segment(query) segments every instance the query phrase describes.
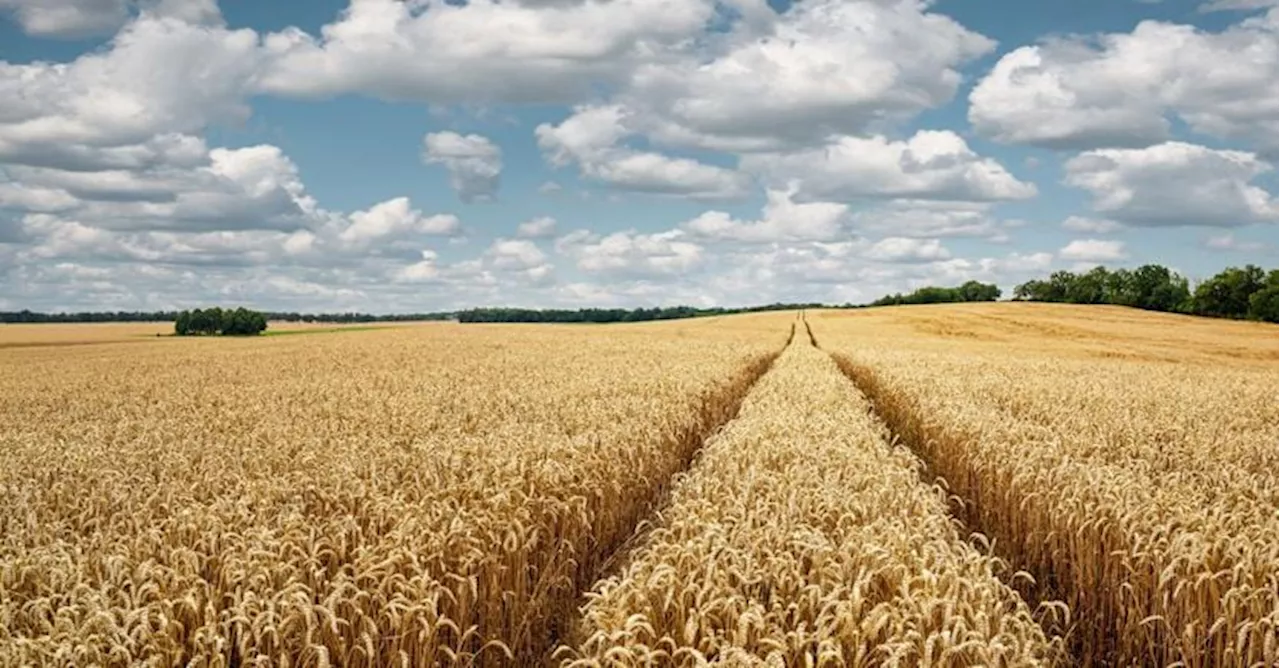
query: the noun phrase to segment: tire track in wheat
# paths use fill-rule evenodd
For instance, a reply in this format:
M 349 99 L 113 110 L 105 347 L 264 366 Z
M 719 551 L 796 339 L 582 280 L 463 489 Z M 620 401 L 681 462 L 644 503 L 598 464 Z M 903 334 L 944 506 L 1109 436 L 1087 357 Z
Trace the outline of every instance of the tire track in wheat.
M 1061 640 L 1046 637 L 1023 601 L 996 576 L 1001 563 L 961 539 L 942 491 L 918 481 L 919 462 L 907 449 L 890 445 L 886 431 L 827 354 L 802 340 L 793 342 L 748 395 L 737 418 L 709 441 L 689 471 L 677 479 L 670 504 L 618 571 L 596 584 L 585 605 L 576 636 L 555 654 L 565 666 L 702 665 L 708 661 L 739 665 L 992 665 L 1023 666 L 1051 664 L 1060 654 Z

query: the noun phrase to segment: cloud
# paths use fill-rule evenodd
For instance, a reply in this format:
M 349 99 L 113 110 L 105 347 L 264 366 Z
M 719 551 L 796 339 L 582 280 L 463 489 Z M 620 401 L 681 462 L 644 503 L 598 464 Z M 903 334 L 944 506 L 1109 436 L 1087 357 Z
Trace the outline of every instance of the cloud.
M 827 202 L 796 203 L 792 201 L 790 191 L 768 190 L 761 219 L 753 221 L 734 220 L 728 213 L 720 211 L 708 211 L 682 224 L 682 228 L 694 236 L 705 239 L 760 243 L 803 240 L 822 241 L 834 240 L 846 235 L 844 227 L 848 210 L 847 205 Z
M 417 262 L 395 269 L 392 275 L 393 280 L 399 282 L 414 283 L 435 281 L 440 278 L 441 273 L 437 263 L 438 256 L 434 251 L 424 250 L 420 253 L 422 259 Z
M 252 230 L 181 232 L 148 230 L 117 231 L 96 227 L 73 218 L 48 214 L 28 214 L 22 218 L 22 228 L 29 243 L 19 249 L 18 260 L 28 263 L 52 260 L 66 260 L 82 262 L 103 261 L 114 263 L 143 263 L 157 265 L 244 267 L 268 264 L 282 257 L 287 242 L 296 237 L 276 230 Z
M 124 27 L 103 51 L 91 51 L 67 64 L 44 63 L 16 64 L 0 61 L 0 94 L 7 102 L 0 116 L 0 161 L 72 169 L 120 167 L 180 158 L 198 139 L 183 137 L 214 123 L 239 123 L 251 113 L 242 99 L 259 66 L 258 39 L 252 30 L 227 30 L 218 26 L 195 25 L 179 19 L 144 14 Z
M 864 254 L 866 258 L 886 262 L 924 262 L 950 259 L 951 253 L 936 239 L 920 239 L 904 237 L 888 237 L 875 242 Z
M 672 157 L 649 151 L 639 151 L 619 144 L 630 132 L 624 124 L 625 111 L 620 105 L 576 107 L 572 115 L 558 125 L 542 124 L 535 129 L 538 144 L 551 164 L 559 167 L 577 163 L 583 177 L 604 183 L 619 190 L 687 197 L 695 199 L 729 199 L 745 196 L 750 179 L 736 171 L 706 164 L 691 159 Z
M 635 126 L 660 144 L 731 151 L 786 150 L 819 144 L 831 135 L 882 131 L 887 123 L 899 122 L 950 100 L 962 80 L 960 66 L 990 51 L 995 43 L 943 15 L 927 12 L 928 3 L 917 0 L 811 0 L 794 3 L 781 15 L 766 14 L 764 21 L 741 21 L 729 32 L 708 38 L 704 49 L 641 65 L 615 100 L 636 114 Z
M 1262 242 L 1239 240 L 1232 234 L 1228 232 L 1221 235 L 1214 236 L 1207 239 L 1203 242 L 1204 247 L 1214 250 L 1238 252 L 1255 252 L 1263 250 L 1265 246 Z
M 76 207 L 80 201 L 61 188 L 54 188 L 34 187 L 27 184 L 12 182 L 0 182 L 0 209 L 15 209 L 27 211 L 48 213 L 67 210 Z
M 222 24 L 223 19 L 216 0 L 136 0 L 139 10 L 145 15 L 174 18 L 195 24 L 215 25 Z
M 546 195 L 552 195 L 560 192 L 564 189 L 560 184 L 554 181 L 546 181 L 538 187 L 538 193 Z
M 218 24 L 222 19 L 215 0 L 0 0 L 0 10 L 10 10 L 17 22 L 27 34 L 40 37 L 61 38 L 82 38 L 94 35 L 110 33 L 124 24 L 134 10 L 151 17 L 175 18 L 191 23 Z
M 484 264 L 497 271 L 517 275 L 533 284 L 546 284 L 554 281 L 554 269 L 547 256 L 535 243 L 526 239 L 507 239 L 499 238 L 492 243 L 483 255 Z
M 73 38 L 109 32 L 123 24 L 128 15 L 128 3 L 124 0 L 0 0 L 0 10 L 10 10 L 24 32 L 33 36 L 48 37 Z
M 275 146 L 265 144 L 234 149 L 217 148 L 204 151 L 202 157 L 188 165 L 162 165 L 137 169 L 104 169 L 92 171 L 75 171 L 45 167 L 9 166 L 4 169 L 11 182 L 0 182 L 0 206 L 36 211 L 74 212 L 75 217 L 93 221 L 95 226 L 111 229 L 162 229 L 196 231 L 243 229 L 284 229 L 304 226 L 317 209 L 298 176 L 296 165 Z
M 1103 234 L 1113 232 L 1120 228 L 1120 224 L 1111 220 L 1077 216 L 1069 216 L 1062 223 L 1063 228 L 1070 231 Z
M 1001 285 L 1010 286 L 1031 277 L 1042 275 L 1053 266 L 1054 254 L 1046 252 L 1012 252 L 1000 257 L 956 258 L 937 262 L 910 266 L 921 268 L 919 278 L 911 283 L 912 287 L 921 287 L 927 285 L 956 285 L 972 279 L 985 282 L 995 282 Z
M 347 217 L 350 224 L 337 235 L 339 240 L 352 246 L 362 247 L 376 241 L 408 234 L 429 235 L 448 235 L 457 233 L 460 229 L 460 222 L 456 216 L 445 214 L 424 216 L 421 211 L 412 208 L 408 197 L 398 197 L 374 205 L 366 210 L 354 212 Z
M 547 216 L 542 216 L 520 223 L 517 229 L 517 236 L 521 238 L 544 238 L 554 236 L 557 224 L 554 218 Z
M 678 230 L 649 234 L 628 230 L 602 236 L 586 230 L 577 230 L 558 238 L 555 245 L 557 252 L 575 260 L 578 268 L 589 273 L 634 276 L 646 276 L 680 274 L 696 269 L 703 262 L 703 246 L 687 240 L 687 233 Z
M 1268 166 L 1250 153 L 1215 149 L 1179 142 L 1167 142 L 1142 149 L 1106 149 L 1085 152 L 1065 162 L 1066 183 L 1089 191 L 1093 196 L 1093 209 L 1121 223 L 1136 226 L 1210 226 L 1227 227 L 1275 221 L 1277 214 L 1276 199 L 1264 189 L 1250 184 L 1251 179 L 1269 170 Z
M 1123 242 L 1114 240 L 1083 239 L 1072 241 L 1058 251 L 1058 255 L 1061 259 L 1090 262 L 1116 261 L 1125 259 L 1129 256 L 1125 251 Z
M 1200 13 L 1208 13 L 1224 11 L 1251 11 L 1261 9 L 1276 7 L 1276 0 L 1211 0 L 1200 5 L 1196 10 Z
M 842 136 L 823 148 L 786 153 L 750 155 L 743 158 L 742 169 L 759 175 L 768 183 L 792 184 L 801 199 L 844 201 L 862 198 L 904 198 L 967 201 L 992 201 L 1030 198 L 1038 192 L 1033 184 L 1020 181 L 994 160 L 975 154 L 960 136 L 950 131 L 920 131 L 903 142 L 879 136 L 868 138 Z
M 101 254 L 140 261 L 209 259 L 220 242 L 208 233 L 255 230 L 288 230 L 308 226 L 317 209 L 297 177 L 296 166 L 276 147 L 268 145 L 209 149 L 197 132 L 214 123 L 236 124 L 250 115 L 242 99 L 259 63 L 257 34 L 250 30 L 226 30 L 212 1 L 150 0 L 126 5 L 127 12 L 139 12 L 104 46 L 64 64 L 37 61 L 26 64 L 0 63 L 0 95 L 8 101 L 0 115 L 0 206 L 21 212 L 58 213 L 57 219 L 27 225 L 36 247 L 19 251 L 19 258 L 74 251 L 94 255 L 93 250 L 69 242 L 93 237 L 102 243 Z M 76 23 L 109 3 L 58 2 L 39 4 L 40 12 L 57 10 L 63 37 L 79 30 Z M 192 244 L 184 244 L 160 232 L 187 232 Z M 26 14 L 19 7 L 18 18 L 49 19 Z
M 323 27 L 318 38 L 293 27 L 263 38 L 268 59 L 260 81 L 261 90 L 272 94 L 315 97 L 357 93 L 389 100 L 409 100 L 442 104 L 475 103 L 562 103 L 586 96 L 595 82 L 621 81 L 635 64 L 698 33 L 714 13 L 714 4 L 707 0 L 536 3 L 477 0 L 464 4 L 442 0 L 362 0 L 352 3 L 337 20 Z
M 522 239 L 505 239 L 499 238 L 492 243 L 485 254 L 496 268 L 526 270 L 546 263 L 547 256 L 534 242 Z
M 423 160 L 429 164 L 443 164 L 450 174 L 450 185 L 463 202 L 492 199 L 497 191 L 503 165 L 501 149 L 485 137 L 475 134 L 463 135 L 453 132 L 442 132 L 425 134 L 424 141 Z
M 946 253 L 936 241 L 902 240 L 883 241 L 873 244 L 858 242 L 781 244 L 761 247 L 753 246 L 723 256 L 708 258 L 713 267 L 697 279 L 710 292 L 731 303 L 742 303 L 744 293 L 752 295 L 746 301 L 765 304 L 771 301 L 820 301 L 826 303 L 864 303 L 893 292 L 906 292 L 928 285 L 957 285 L 968 280 L 992 282 L 1008 287 L 1046 271 L 1053 263 L 1052 253 L 1010 253 L 1002 256 L 940 259 Z M 876 244 L 888 261 L 878 260 L 869 255 Z M 741 286 L 752 286 L 745 292 Z
M 1051 39 L 1039 45 L 1019 47 L 1002 57 L 989 74 L 976 85 L 970 96 L 969 120 L 980 134 L 1005 142 L 1074 149 L 1142 147 L 1165 141 L 1173 132 L 1165 113 L 1172 112 L 1195 132 L 1214 137 L 1242 141 L 1274 159 L 1276 152 L 1278 103 L 1276 10 L 1263 17 L 1253 17 L 1219 32 L 1207 32 L 1191 26 L 1144 20 L 1132 32 Z
M 856 212 L 852 217 L 853 227 L 861 232 L 917 238 L 956 237 L 972 237 L 1001 242 L 1008 240 L 1008 230 L 1017 225 L 1017 221 L 998 220 L 991 216 L 991 204 L 984 202 L 933 201 L 904 199 L 891 201 L 875 207 Z
M 1022 158 L 1006 167 L 955 131 L 916 131 L 912 120 L 951 101 L 975 60 L 993 51 L 994 42 L 931 10 L 926 0 L 805 0 L 777 13 L 761 0 L 471 0 L 358 0 L 313 35 L 292 28 L 269 34 L 226 27 L 212 0 L 0 0 L 0 12 L 30 34 L 59 37 L 120 32 L 68 63 L 0 63 L 0 306 L 22 308 L 161 308 L 231 299 L 265 308 L 400 311 L 492 305 L 752 304 L 773 301 L 867 301 L 891 292 L 973 279 L 1011 284 L 1063 264 L 1127 251 L 1104 235 L 1122 226 L 1274 224 L 1277 207 L 1269 185 L 1254 186 L 1275 154 L 1275 10 L 1244 18 L 1218 32 L 1148 21 L 1126 34 L 1057 38 L 1008 52 L 972 93 L 974 127 L 987 138 L 1084 150 L 1065 164 L 1065 181 L 1092 194 L 1094 212 L 1061 221 L 1078 239 L 1050 253 L 1031 246 L 997 249 L 1021 223 L 1003 217 L 1001 203 L 1036 196 L 1036 186 L 1011 171 L 1035 166 Z M 563 104 L 563 118 L 538 126 L 533 135 L 548 164 L 576 172 L 587 191 L 558 178 L 604 211 L 633 192 L 697 200 L 731 200 L 764 191 L 761 212 L 665 201 L 652 228 L 563 231 L 552 217 L 514 218 L 504 237 L 471 228 L 465 241 L 459 217 L 394 192 L 373 194 L 364 210 L 325 211 L 303 184 L 298 165 L 276 145 L 214 147 L 212 129 L 241 127 L 251 116 L 250 98 L 261 95 L 312 98 L 351 94 L 426 104 L 434 114 L 510 119 L 505 103 Z M 421 137 L 422 160 L 442 167 L 463 202 L 495 198 L 516 151 L 479 134 L 433 132 Z M 1262 244 L 1224 234 L 1201 242 L 1212 250 L 1262 251 Z M 1214 139 L 1212 147 L 1163 142 L 1183 126 Z M 1215 10 L 1255 3 L 1230 0 L 1201 5 Z M 1251 152 L 1218 150 L 1233 142 L 1254 148 Z M 560 182 L 546 181 L 538 192 L 561 192 Z M 1018 239 L 1032 245 L 1036 228 Z

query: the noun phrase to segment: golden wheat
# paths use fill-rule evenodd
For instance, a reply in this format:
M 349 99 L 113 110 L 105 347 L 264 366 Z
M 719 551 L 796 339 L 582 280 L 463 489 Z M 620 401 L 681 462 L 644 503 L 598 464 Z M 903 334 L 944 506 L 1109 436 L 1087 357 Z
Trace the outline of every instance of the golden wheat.
M 680 477 L 661 520 L 620 573 L 597 584 L 585 608 L 575 644 L 558 652 L 568 666 L 750 664 L 778 666 L 824 665 L 1021 666 L 1050 664 L 1058 654 L 1062 641 L 1046 637 L 1019 596 L 999 581 L 1000 564 L 962 539 L 948 514 L 944 493 L 919 481 L 919 461 L 905 448 L 890 445 L 885 430 L 831 359 L 800 334 L 748 395 L 738 418 L 709 442 L 690 471 Z
M 1029 598 L 1062 598 L 1073 611 L 1072 645 L 1078 662 L 1088 665 L 1252 666 L 1277 664 L 1277 421 L 1276 328 L 1268 325 L 1209 321 L 1128 310 L 1008 305 L 874 309 L 855 314 L 824 313 L 810 319 L 820 344 L 834 351 L 891 424 L 963 502 L 955 509 L 968 526 L 995 539 L 997 553 L 1037 578 L 1022 587 Z
M 346 334 L 240 340 L 167 340 L 150 343 L 0 350 L 0 655 L 0 665 L 365 666 L 526 663 L 539 659 L 604 559 L 628 536 L 674 473 L 685 466 L 707 430 L 724 421 L 785 339 L 788 314 L 749 318 L 595 328 L 431 325 Z

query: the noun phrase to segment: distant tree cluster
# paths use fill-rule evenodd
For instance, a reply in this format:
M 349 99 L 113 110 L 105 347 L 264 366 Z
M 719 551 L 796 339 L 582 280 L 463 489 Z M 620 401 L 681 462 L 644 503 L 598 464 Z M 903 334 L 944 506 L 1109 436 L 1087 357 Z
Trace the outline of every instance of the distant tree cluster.
M 175 333 L 180 336 L 220 335 L 227 336 L 256 336 L 267 329 L 267 318 L 265 314 L 240 307 L 235 309 L 223 309 L 219 307 L 203 309 L 183 310 L 175 316 Z
M 871 302 L 868 306 L 875 306 L 969 302 L 983 302 L 996 301 L 1001 295 L 1001 290 L 994 284 L 986 284 L 975 281 L 969 281 L 957 287 L 940 287 L 930 286 L 921 288 L 908 294 L 895 294 L 886 296 Z
M 1243 268 L 1230 267 L 1192 288 L 1187 279 L 1161 265 L 1147 264 L 1132 270 L 1126 269 L 1109 270 L 1101 265 L 1083 273 L 1058 271 L 1043 279 L 1029 281 L 1014 288 L 1014 298 L 1018 300 L 1083 304 L 1114 304 L 1158 311 L 1186 313 L 1196 315 L 1277 322 L 1277 283 L 1280 273 L 1276 269 L 1268 272 L 1254 265 L 1247 265 Z
M 1029 281 L 1014 288 L 1014 298 L 1018 300 L 1083 304 L 1113 304 L 1160 311 L 1181 311 L 1189 302 L 1191 295 L 1187 279 L 1160 265 L 1145 265 L 1133 270 L 1123 269 L 1112 271 L 1100 266 L 1081 274 L 1065 271 L 1054 272 L 1048 278 Z
M 457 321 L 464 323 L 593 323 L 634 322 L 664 320 L 778 310 L 795 310 L 807 308 L 822 308 L 822 304 L 778 304 L 735 309 L 721 308 L 699 308 L 688 306 L 660 307 L 628 309 L 602 309 L 598 308 L 566 309 L 482 308 L 460 311 L 455 314 Z
M 1280 271 L 1274 269 L 1268 272 L 1254 265 L 1247 265 L 1243 268 L 1231 267 L 1196 286 L 1191 302 L 1191 312 L 1196 314 L 1217 317 L 1240 318 L 1277 323 L 1280 306 Z

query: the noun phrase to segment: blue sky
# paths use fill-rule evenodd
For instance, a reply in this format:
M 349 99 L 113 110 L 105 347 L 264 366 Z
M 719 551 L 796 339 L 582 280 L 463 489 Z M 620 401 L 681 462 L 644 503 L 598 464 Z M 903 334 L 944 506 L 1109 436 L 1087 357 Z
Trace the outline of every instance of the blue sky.
M 0 309 L 154 309 L 220 303 L 276 309 L 400 312 L 491 305 L 555 306 L 739 305 L 775 301 L 863 302 L 896 290 L 975 279 L 1011 286 L 1058 269 L 1164 263 L 1197 280 L 1233 264 L 1277 265 L 1277 33 L 1275 3 L 1253 0 L 1051 2 L 666 0 L 253 2 L 240 0 L 0 0 L 0 91 L 10 102 L 0 122 Z

